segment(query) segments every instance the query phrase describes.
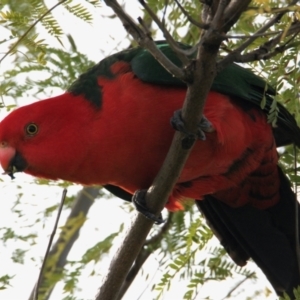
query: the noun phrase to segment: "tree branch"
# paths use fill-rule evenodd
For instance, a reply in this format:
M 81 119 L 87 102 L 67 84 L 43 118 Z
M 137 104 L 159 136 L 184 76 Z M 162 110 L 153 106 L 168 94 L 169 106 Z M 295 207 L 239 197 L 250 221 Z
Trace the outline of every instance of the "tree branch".
M 120 292 L 118 296 L 118 300 L 121 300 L 124 295 L 132 283 L 139 272 L 143 265 L 151 254 L 159 247 L 161 241 L 166 233 L 170 228 L 172 223 L 172 219 L 173 213 L 170 213 L 166 222 L 158 233 L 148 240 L 146 240 L 143 246 L 143 247 L 135 260 L 135 261 L 127 275 L 125 280 L 120 290 Z
M 132 19 L 131 17 L 127 15 L 119 4 L 116 0 L 104 0 L 107 6 L 111 7 L 115 13 L 119 18 L 123 24 L 124 27 L 127 31 L 137 42 L 141 46 L 145 48 L 161 63 L 163 67 L 176 77 L 182 80 L 182 81 L 186 81 L 186 76 L 182 69 L 178 67 L 174 64 L 157 48 L 155 43 L 149 35 L 148 32 L 143 31 Z
M 247 40 L 218 63 L 218 70 L 222 69 L 226 66 L 235 61 L 238 62 L 236 59 L 242 52 L 243 51 L 257 39 L 261 34 L 266 32 L 269 28 L 281 20 L 281 19 L 287 11 L 288 10 L 283 10 L 272 18 L 264 25 L 258 30 Z M 299 1 L 297 0 L 293 0 L 289 5 L 289 7 L 294 5 Z M 228 11 L 228 15 L 229 13 L 231 11 Z
M 184 65 L 188 65 L 190 60 L 184 55 L 180 52 L 178 51 L 178 47 L 176 44 L 176 42 L 168 31 L 165 27 L 163 23 L 161 22 L 157 16 L 145 2 L 144 0 L 139 0 L 139 1 L 144 8 L 148 13 L 152 19 L 163 33 L 168 43 L 172 49 L 177 55 L 183 64 Z
M 201 23 L 192 18 L 184 8 L 179 2 L 180 1 L 176 0 L 175 1 L 177 5 L 180 9 L 184 15 L 188 20 L 190 23 L 196 26 L 201 29 L 209 29 L 210 24 Z
M 233 25 L 234 25 L 239 18 L 242 12 L 246 10 L 248 6 L 251 1 L 231 0 L 226 8 L 224 14 L 224 18 L 225 26 L 224 28 L 226 33 Z
M 193 79 L 191 82 L 187 82 L 188 88 L 185 101 L 182 110 L 182 115 L 188 132 L 197 132 L 197 125 L 200 121 L 202 117 L 202 113 L 206 98 L 212 84 L 216 71 L 216 61 L 220 45 L 223 39 L 224 26 L 226 26 L 222 23 L 225 6 L 222 0 L 220 1 L 223 5 L 218 5 L 217 14 L 211 17 L 214 27 L 203 33 L 198 50 L 197 59 L 192 62 L 187 68 L 186 72 L 191 74 Z M 135 259 L 138 255 L 149 232 L 152 226 L 153 221 L 147 219 L 139 213 L 134 220 L 132 225 L 124 240 L 122 246 L 118 250 L 111 263 L 110 268 L 96 298 L 98 300 L 112 300 L 116 299 L 120 289 Z M 176 132 L 164 163 L 152 185 L 148 190 L 146 200 L 149 210 L 158 214 L 162 210 L 178 179 L 194 143 L 192 141 L 189 150 L 183 147 L 182 142 L 185 137 L 182 133 Z M 161 64 L 165 66 L 165 64 L 153 49 L 154 43 L 148 36 L 144 34 L 132 20 L 121 8 L 114 0 L 105 0 L 106 4 L 111 7 L 120 18 L 128 32 L 136 39 L 138 43 L 146 48 Z M 178 73 L 181 77 L 183 72 L 181 69 Z M 238 14 L 242 13 L 242 9 L 238 9 Z M 243 8 L 245 1 L 240 2 Z M 231 27 L 226 24 L 228 30 Z
M 240 281 L 233 287 L 232 287 L 225 297 L 221 300 L 224 300 L 229 299 L 234 292 L 235 291 L 243 284 L 252 277 L 255 273 L 253 272 L 245 276 L 245 278 Z
M 218 63 L 218 70 L 221 70 L 228 65 L 231 61 L 244 63 L 254 61 L 260 60 L 264 60 L 272 57 L 278 54 L 283 52 L 294 45 L 289 43 L 296 37 L 296 35 L 300 33 L 300 22 L 298 21 L 293 24 L 290 27 L 286 32 L 282 32 L 272 39 L 269 40 L 263 44 L 258 47 L 258 48 L 243 55 L 241 53 L 234 51 L 223 59 Z M 279 44 L 283 36 L 287 37 L 293 35 L 289 40 L 282 45 L 276 47 L 277 44 Z

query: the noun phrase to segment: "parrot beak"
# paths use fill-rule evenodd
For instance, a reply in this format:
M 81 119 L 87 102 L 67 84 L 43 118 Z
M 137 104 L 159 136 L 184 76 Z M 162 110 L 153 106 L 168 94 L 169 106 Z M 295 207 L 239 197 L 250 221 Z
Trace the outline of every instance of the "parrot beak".
M 5 172 L 3 173 L 9 175 L 13 180 L 14 178 L 14 173 L 16 172 L 20 172 L 24 171 L 27 167 L 28 165 L 25 159 L 12 147 L 2 144 L 1 143 L 0 150 L 0 163 L 2 167 Z

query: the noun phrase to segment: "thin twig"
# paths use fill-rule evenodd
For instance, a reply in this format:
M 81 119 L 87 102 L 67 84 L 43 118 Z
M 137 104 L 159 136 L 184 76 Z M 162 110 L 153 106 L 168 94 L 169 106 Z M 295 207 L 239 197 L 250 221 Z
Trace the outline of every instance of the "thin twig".
M 97 196 L 99 196 L 99 187 L 91 186 L 93 187 L 84 187 L 77 195 L 74 201 L 73 201 L 70 213 L 64 225 L 63 225 L 58 238 L 52 247 L 48 257 L 49 257 L 40 285 L 44 288 L 39 292 L 39 296 L 44 300 L 49 300 L 57 282 L 54 280 L 48 283 L 46 279 L 55 274 L 60 274 L 67 262 L 67 257 L 79 236 L 80 231 L 83 225 L 89 210 L 94 203 Z M 34 290 L 33 289 L 28 299 L 30 300 L 34 300 L 33 296 Z M 75 223 L 72 221 L 76 219 Z
M 261 14 L 263 13 L 268 14 L 283 13 L 292 12 L 296 12 L 300 10 L 300 6 L 294 5 L 289 5 L 289 6 L 281 8 L 279 7 L 274 7 L 267 10 L 263 7 L 249 7 L 249 10 L 254 10 Z
M 210 25 L 208 24 L 203 23 L 199 22 L 192 18 L 184 8 L 179 2 L 178 0 L 175 0 L 176 4 L 177 4 L 181 11 L 191 24 L 192 24 L 198 27 L 199 28 L 204 29 L 206 29 L 204 30 L 209 29 Z
M 53 229 L 48 244 L 44 257 L 41 269 L 40 270 L 37 282 L 35 287 L 33 299 L 36 300 L 38 300 L 38 292 L 40 285 L 42 277 L 46 263 L 52 244 L 58 225 L 58 224 L 63 207 L 67 192 L 67 190 L 68 189 L 64 188 L 62 194 L 60 205 L 58 209 L 57 215 Z
M 166 24 L 165 26 L 166 22 L 166 15 L 168 6 L 168 2 L 170 1 L 166 0 L 165 2 L 165 6 L 163 12 L 162 20 L 162 24 L 164 27 L 165 28 Z
M 294 35 L 283 44 L 279 46 L 275 47 L 275 45 L 279 43 L 282 37 L 282 33 L 278 35 L 274 38 L 261 45 L 260 47 L 250 52 L 243 55 L 237 53 L 233 56 L 235 62 L 240 62 L 242 63 L 255 61 L 260 60 L 265 60 L 275 56 L 280 53 L 282 53 L 288 49 L 295 46 L 291 43 L 300 32 L 300 21 L 299 23 L 293 24 L 287 32 L 285 32 L 285 36 Z M 222 60 L 218 64 L 218 70 L 222 70 L 228 63 L 227 56 Z M 274 47 L 273 51 L 270 50 Z
M 172 223 L 174 213 L 170 212 L 169 213 L 167 220 L 162 227 L 158 233 L 149 239 L 146 240 L 144 244 L 145 246 L 150 245 L 152 245 L 159 242 L 167 231 L 169 230 Z
M 172 50 L 174 51 L 183 64 L 184 65 L 188 65 L 190 61 L 188 58 L 179 51 L 178 50 L 177 42 L 175 41 L 169 32 L 165 27 L 163 23 L 161 22 L 157 16 L 152 10 L 145 2 L 144 0 L 139 0 L 139 1 L 144 8 L 148 13 L 152 19 L 157 25 L 162 32 L 163 32 L 164 36 Z
M 281 34 L 285 31 L 283 30 L 276 30 L 278 31 L 266 32 L 258 34 L 249 35 L 242 35 L 244 34 L 240 35 L 239 34 L 235 35 L 225 35 L 225 38 L 228 39 L 246 39 L 252 37 L 254 35 L 257 37 L 272 36 L 272 35 Z
M 249 274 L 248 275 L 234 286 L 227 294 L 222 300 L 228 299 L 234 291 L 238 288 L 250 278 L 256 273 L 254 272 L 253 272 Z
M 274 48 L 274 50 L 269 52 L 270 53 L 263 54 L 257 57 L 258 59 L 263 60 L 261 59 L 265 60 L 277 55 L 277 54 L 282 53 L 288 49 L 294 46 L 295 45 L 290 42 L 293 41 L 298 34 L 298 33 L 295 33 L 289 40 L 282 45 Z M 298 31 L 299 32 L 300 32 L 300 27 Z
M 266 32 L 269 28 L 275 24 L 280 21 L 280 19 L 284 16 L 285 12 L 285 11 L 277 14 L 258 30 L 246 41 L 228 55 L 218 63 L 218 69 L 222 69 L 229 64 L 235 61 L 236 61 L 236 57 L 258 38 L 260 34 Z M 295 5 L 298 1 L 299 0 L 293 0 L 291 4 L 288 6 L 292 6 Z
M 104 0 L 107 6 L 111 7 L 117 16 L 118 16 L 127 32 L 132 35 L 139 45 L 147 49 L 160 64 L 169 72 L 176 77 L 183 81 L 187 80 L 186 76 L 182 69 L 178 67 L 169 60 L 157 47 L 154 41 L 149 37 L 147 32 L 145 33 L 135 22 L 131 17 L 127 15 L 119 4 L 116 0 Z

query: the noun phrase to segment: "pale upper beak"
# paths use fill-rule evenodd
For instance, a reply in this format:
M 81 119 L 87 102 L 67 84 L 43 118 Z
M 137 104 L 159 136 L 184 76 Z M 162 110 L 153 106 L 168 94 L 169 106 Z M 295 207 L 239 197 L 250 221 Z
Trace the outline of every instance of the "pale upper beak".
M 10 162 L 15 155 L 16 154 L 16 150 L 12 147 L 10 146 L 5 142 L 1 142 L 0 145 L 0 163 L 4 171 L 7 171 L 8 167 L 9 169 Z
M 1 166 L 5 172 L 4 173 L 4 174 L 8 174 L 11 178 L 14 178 L 14 173 L 16 172 L 23 171 L 26 169 L 27 165 L 26 161 L 24 159 L 16 150 L 16 149 L 10 146 L 5 142 L 0 142 L 0 162 Z

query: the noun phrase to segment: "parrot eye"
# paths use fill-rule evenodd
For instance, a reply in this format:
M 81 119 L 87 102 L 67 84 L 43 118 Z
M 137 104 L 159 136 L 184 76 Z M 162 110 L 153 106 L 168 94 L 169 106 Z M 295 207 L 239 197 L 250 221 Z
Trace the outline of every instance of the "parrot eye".
M 31 124 L 26 125 L 25 130 L 26 134 L 30 136 L 35 136 L 33 135 L 37 134 L 38 130 L 38 126 L 34 123 L 29 123 Z
M 0 148 L 4 148 L 7 147 L 7 142 L 2 141 L 1 143 L 0 141 Z

